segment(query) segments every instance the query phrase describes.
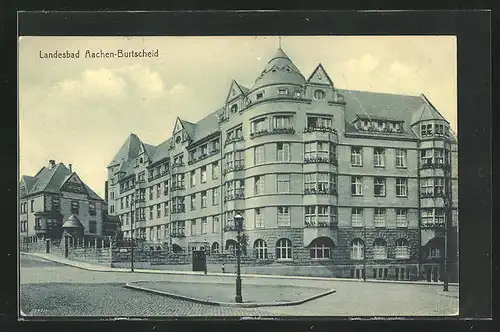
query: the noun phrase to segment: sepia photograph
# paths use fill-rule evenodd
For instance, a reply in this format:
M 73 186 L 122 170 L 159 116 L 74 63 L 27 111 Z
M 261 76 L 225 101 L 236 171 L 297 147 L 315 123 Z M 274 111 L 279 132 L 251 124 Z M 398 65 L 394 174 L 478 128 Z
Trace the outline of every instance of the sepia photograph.
M 256 317 L 457 316 L 459 312 L 459 250 L 457 87 L 457 38 L 450 35 L 334 36 L 264 35 L 256 36 L 22 36 L 18 38 L 18 123 L 19 165 L 18 226 L 20 319 L 59 317 Z

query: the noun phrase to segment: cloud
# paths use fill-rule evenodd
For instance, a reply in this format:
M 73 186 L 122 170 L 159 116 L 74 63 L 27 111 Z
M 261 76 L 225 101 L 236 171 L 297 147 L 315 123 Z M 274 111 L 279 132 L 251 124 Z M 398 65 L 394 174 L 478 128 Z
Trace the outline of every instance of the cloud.
M 121 75 L 130 82 L 131 88 L 136 91 L 140 92 L 142 97 L 151 98 L 157 98 L 161 97 L 164 93 L 164 83 L 162 78 L 158 73 L 153 71 L 149 68 L 145 67 L 141 65 L 135 65 L 127 67 L 116 69 Z
M 55 86 L 64 94 L 71 95 L 76 95 L 86 97 L 93 97 L 97 96 L 111 98 L 123 97 L 126 87 L 126 83 L 124 79 L 112 71 L 104 68 L 102 68 L 95 70 L 88 69 L 82 72 L 81 77 L 77 80 L 64 80 Z
M 345 68 L 350 71 L 362 72 L 366 74 L 370 73 L 371 72 L 377 68 L 380 62 L 380 60 L 374 57 L 370 54 L 364 54 L 362 57 L 358 58 L 350 59 L 346 61 Z
M 180 95 L 185 94 L 189 91 L 188 90 L 184 85 L 180 84 L 176 84 L 176 85 L 172 87 L 169 91 L 169 94 L 172 95 Z
M 412 65 L 405 63 L 397 61 L 393 61 L 389 67 L 389 73 L 392 78 L 399 79 L 407 78 L 409 77 L 418 75 L 418 68 L 416 65 Z

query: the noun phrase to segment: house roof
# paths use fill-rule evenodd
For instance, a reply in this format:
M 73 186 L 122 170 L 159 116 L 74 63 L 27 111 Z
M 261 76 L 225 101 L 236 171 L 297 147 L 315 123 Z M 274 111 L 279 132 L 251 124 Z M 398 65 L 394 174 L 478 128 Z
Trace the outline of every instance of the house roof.
M 190 138 L 193 138 L 194 136 L 195 129 L 197 125 L 193 123 L 189 122 L 185 120 L 179 119 L 180 120 L 183 127 L 186 132 Z
M 135 134 L 131 133 L 127 139 L 121 147 L 118 152 L 112 160 L 108 165 L 108 167 L 113 166 L 137 156 L 139 152 L 141 143 L 140 139 Z
M 170 138 L 158 145 L 155 150 L 155 153 L 151 159 L 152 163 L 153 164 L 159 161 L 169 157 L 169 150 L 171 145 L 172 139 L 173 138 Z
M 33 185 L 37 180 L 37 178 L 30 176 L 23 175 L 21 179 L 22 182 L 24 182 L 27 191 L 31 190 L 31 189 Z

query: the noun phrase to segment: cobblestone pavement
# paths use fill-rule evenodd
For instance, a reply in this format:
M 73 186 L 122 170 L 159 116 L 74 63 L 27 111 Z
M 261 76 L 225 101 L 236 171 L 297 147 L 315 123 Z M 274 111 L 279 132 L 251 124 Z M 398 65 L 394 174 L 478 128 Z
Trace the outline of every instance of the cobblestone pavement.
M 278 316 L 397 316 L 420 315 L 428 316 L 443 315 L 453 315 L 458 313 L 458 299 L 443 295 L 442 286 L 367 283 L 344 281 L 328 281 L 248 278 L 243 280 L 243 288 L 247 284 L 281 285 L 285 283 L 290 285 L 334 288 L 336 293 L 296 306 L 256 308 L 239 308 L 204 305 L 123 288 L 123 284 L 133 281 L 200 281 L 206 283 L 221 283 L 235 282 L 233 277 L 185 275 L 165 275 L 134 273 L 100 272 L 88 271 L 44 261 L 40 259 L 23 255 L 21 259 L 21 308 L 26 314 L 96 316 Z M 457 287 L 451 287 L 451 292 L 457 293 Z

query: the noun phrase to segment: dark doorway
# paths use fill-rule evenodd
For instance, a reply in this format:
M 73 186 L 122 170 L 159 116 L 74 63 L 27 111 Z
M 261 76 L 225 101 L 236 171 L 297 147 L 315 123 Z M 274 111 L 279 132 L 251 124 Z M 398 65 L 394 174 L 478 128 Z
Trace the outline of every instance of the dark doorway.
M 192 270 L 195 271 L 205 271 L 206 261 L 206 256 L 205 251 L 197 251 L 195 249 L 192 253 L 193 257 L 192 262 Z

